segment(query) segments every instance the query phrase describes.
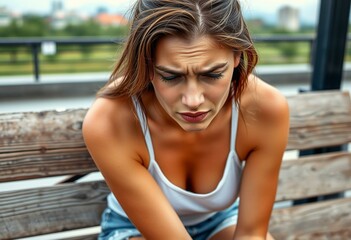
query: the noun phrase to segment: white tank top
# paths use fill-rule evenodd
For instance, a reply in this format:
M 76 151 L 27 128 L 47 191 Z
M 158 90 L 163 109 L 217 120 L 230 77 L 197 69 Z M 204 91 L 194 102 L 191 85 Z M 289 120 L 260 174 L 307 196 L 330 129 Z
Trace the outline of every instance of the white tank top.
M 162 190 L 164 194 L 171 204 L 185 226 L 193 225 L 202 222 L 216 213 L 232 205 L 238 197 L 240 183 L 242 170 L 242 163 L 240 162 L 235 150 L 235 146 L 238 118 L 238 111 L 236 106 L 233 102 L 232 112 L 230 149 L 223 175 L 216 188 L 211 192 L 204 194 L 199 194 L 187 191 L 171 183 L 163 173 L 158 164 L 155 158 L 153 149 L 152 142 L 145 115 L 138 101 L 134 99 L 134 103 L 141 126 L 144 133 L 145 139 L 149 153 L 150 159 L 148 170 Z M 113 194 L 111 193 L 108 197 L 108 206 L 117 213 L 125 217 L 128 217 Z

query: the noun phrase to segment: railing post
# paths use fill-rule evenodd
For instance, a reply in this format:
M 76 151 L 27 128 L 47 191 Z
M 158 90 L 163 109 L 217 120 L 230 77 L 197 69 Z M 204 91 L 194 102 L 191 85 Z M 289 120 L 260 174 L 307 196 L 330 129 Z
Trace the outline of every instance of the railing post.
M 35 79 L 35 82 L 39 82 L 40 79 L 39 78 L 40 71 L 39 64 L 39 45 L 36 43 L 34 43 L 30 46 L 32 46 L 32 50 L 33 64 L 33 71 Z
M 347 38 L 349 20 L 350 4 L 351 0 L 321 0 L 319 20 L 315 49 L 315 54 L 313 58 L 313 70 L 311 86 L 311 90 L 314 91 L 330 89 L 340 89 L 342 78 L 345 49 Z
M 317 37 L 313 49 L 312 62 L 313 70 L 311 86 L 311 91 L 327 90 L 336 89 L 340 89 L 342 80 L 343 66 L 349 19 L 350 7 L 351 0 L 321 0 Z M 340 151 L 347 149 L 347 145 L 342 145 L 313 149 L 303 150 L 299 152 L 300 157 L 312 154 L 327 153 L 329 152 Z M 298 205 L 303 203 L 329 199 L 343 197 L 343 193 L 339 193 L 318 197 L 294 201 L 294 205 Z
M 310 57 L 309 55 L 310 59 L 309 58 L 310 62 L 309 62 L 311 67 L 313 67 L 313 64 L 315 60 L 314 59 L 316 48 L 316 41 L 315 39 L 311 39 L 309 42 L 310 46 Z

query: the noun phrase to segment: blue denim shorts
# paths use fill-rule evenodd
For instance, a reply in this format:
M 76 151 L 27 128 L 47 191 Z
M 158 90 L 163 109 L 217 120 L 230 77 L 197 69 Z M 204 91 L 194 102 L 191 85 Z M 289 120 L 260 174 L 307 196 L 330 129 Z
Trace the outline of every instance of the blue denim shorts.
M 225 228 L 237 224 L 238 210 L 238 206 L 239 204 L 237 200 L 232 206 L 224 210 L 217 213 L 211 217 L 204 221 L 194 225 L 190 226 L 185 226 L 190 236 L 195 240 L 204 240 L 208 239 Z M 122 216 L 118 214 L 111 209 L 110 208 L 106 208 L 102 215 L 101 228 L 101 232 L 98 239 L 101 240 L 125 240 L 134 237 L 141 236 L 141 234 L 136 228 L 130 221 L 129 219 Z

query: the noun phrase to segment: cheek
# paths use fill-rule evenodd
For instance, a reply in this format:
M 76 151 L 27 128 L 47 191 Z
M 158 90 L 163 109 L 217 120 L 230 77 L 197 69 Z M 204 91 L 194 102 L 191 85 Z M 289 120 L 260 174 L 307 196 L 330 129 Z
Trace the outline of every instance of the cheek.
M 165 103 L 168 105 L 174 103 L 178 97 L 177 90 L 171 87 L 167 86 L 165 86 L 165 84 L 158 82 L 153 82 L 154 90 L 157 97 L 160 102 Z
M 227 99 L 230 91 L 231 81 L 231 77 L 226 77 L 228 78 L 222 79 L 222 81 L 208 92 L 209 96 L 211 96 L 211 98 L 217 102 L 223 101 Z

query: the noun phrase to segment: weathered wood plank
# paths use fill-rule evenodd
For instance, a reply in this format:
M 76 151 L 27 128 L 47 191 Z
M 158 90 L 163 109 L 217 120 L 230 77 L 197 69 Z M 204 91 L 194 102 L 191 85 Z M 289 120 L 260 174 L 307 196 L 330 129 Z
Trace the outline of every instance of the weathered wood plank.
M 82 127 L 82 123 L 87 110 L 85 109 L 70 109 L 72 110 L 58 111 L 26 112 L 27 113 L 8 113 L 0 114 L 0 152 L 9 152 L 35 150 L 40 150 L 45 151 L 49 149 L 84 147 L 85 145 L 83 140 L 81 131 Z
M 332 124 L 327 125 L 302 128 L 290 128 L 287 150 L 299 150 L 315 148 L 321 147 L 334 146 L 340 145 L 351 142 L 351 123 L 339 124 L 338 123 Z
M 81 125 L 86 112 L 85 108 L 84 109 L 68 110 L 62 112 L 50 111 L 31 113 L 22 113 L 0 114 L 0 162 L 1 166 L 6 166 L 6 170 L 0 170 L 0 181 L 7 181 L 25 179 L 43 176 L 56 176 L 61 171 L 62 174 L 77 174 L 77 170 L 69 171 L 62 165 L 67 161 L 71 162 L 66 166 L 82 165 L 82 173 L 96 170 L 90 161 L 83 161 L 84 158 L 91 159 L 83 149 L 80 153 L 82 157 L 71 157 L 64 152 L 77 147 L 81 149 L 85 147 L 81 132 Z M 289 140 L 288 149 L 306 149 L 308 148 L 342 144 L 350 141 L 351 121 L 350 98 L 348 93 L 330 92 L 323 92 L 303 94 L 288 98 L 289 103 L 291 110 L 291 126 Z M 53 148 L 54 149 L 63 153 L 57 152 L 57 156 L 54 156 Z M 55 164 L 57 164 L 57 169 L 55 170 Z M 27 168 L 29 162 L 31 166 Z M 48 157 L 48 163 L 45 162 Z M 84 166 L 88 167 L 87 171 Z
M 9 153 L 0 153 L 0 182 L 5 182 L 17 180 L 21 180 L 54 176 L 81 174 L 85 174 L 96 171 L 98 171 L 90 155 L 85 147 L 78 148 L 71 148 L 53 149 L 55 150 L 48 149 L 44 151 L 24 151 Z
M 292 96 L 288 97 L 291 116 L 291 124 L 288 149 L 306 149 L 321 146 L 336 145 L 351 142 L 351 114 L 350 97 L 347 92 L 331 91 L 321 92 L 305 93 L 298 96 Z M 0 114 L 0 152 L 8 152 L 34 150 L 41 150 L 62 148 L 69 147 L 83 147 L 84 143 L 81 132 L 82 123 L 87 109 L 73 109 L 60 112 L 56 111 L 51 111 L 20 113 L 10 113 Z
M 317 119 L 319 124 L 328 124 L 333 121 L 333 119 L 337 122 L 349 122 L 348 116 L 350 116 L 351 112 L 351 103 L 350 96 L 349 92 L 345 91 L 344 92 L 337 90 L 333 91 L 332 90 L 328 91 L 322 91 L 303 93 L 290 96 L 287 96 L 287 98 L 290 110 L 290 115 L 292 119 L 290 126 L 294 128 L 297 127 L 313 126 L 316 125 L 315 119 Z
M 14 113 L 0 114 L 0 181 L 8 181 L 61 175 L 82 174 L 97 170 L 85 147 L 81 131 L 82 124 L 86 109 L 59 111 L 48 111 L 33 113 Z M 86 183 L 57 186 L 46 188 L 0 193 L 0 239 L 23 237 L 98 225 L 100 220 L 100 215 L 105 207 L 105 198 L 109 191 L 105 183 Z M 291 122 L 288 149 L 304 149 L 343 144 L 351 141 L 351 107 L 349 94 L 336 91 L 329 92 L 307 93 L 288 98 L 291 116 Z M 350 188 L 351 165 L 350 154 L 340 153 L 336 154 L 316 156 L 293 161 L 287 161 L 283 163 L 278 191 L 277 200 L 294 199 L 342 191 Z M 341 237 L 350 238 L 351 234 L 344 226 L 350 226 L 350 207 L 349 199 L 347 203 L 337 201 L 338 207 L 325 206 L 331 213 L 323 210 L 323 205 L 311 205 L 285 210 L 274 211 L 271 224 L 272 232 L 284 237 L 276 239 L 309 239 L 331 237 L 337 239 Z M 330 223 L 317 221 L 331 215 Z M 332 228 L 325 229 L 324 226 L 334 224 Z M 291 224 L 289 218 L 293 219 Z
M 276 197 L 276 201 L 298 199 L 339 192 L 351 189 L 351 153 L 347 152 L 339 152 L 337 153 L 323 154 L 304 157 L 294 160 L 283 161 L 280 172 L 278 190 Z
M 0 239 L 10 239 L 51 233 L 99 225 L 101 214 L 106 206 L 106 197 L 110 191 L 104 182 L 94 182 L 58 185 L 50 187 L 0 193 Z
M 305 93 L 288 97 L 287 98 L 290 110 L 290 131 L 287 149 L 305 149 L 328 146 L 333 146 L 351 142 L 351 109 L 350 96 L 348 92 L 332 91 L 315 92 Z
M 342 240 L 347 239 L 351 239 L 351 198 L 340 199 L 310 204 L 306 204 L 294 207 L 273 210 L 272 217 L 271 217 L 269 230 L 276 239 L 292 240 L 303 239 L 307 240 L 318 239 L 338 239 Z

